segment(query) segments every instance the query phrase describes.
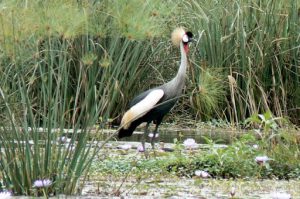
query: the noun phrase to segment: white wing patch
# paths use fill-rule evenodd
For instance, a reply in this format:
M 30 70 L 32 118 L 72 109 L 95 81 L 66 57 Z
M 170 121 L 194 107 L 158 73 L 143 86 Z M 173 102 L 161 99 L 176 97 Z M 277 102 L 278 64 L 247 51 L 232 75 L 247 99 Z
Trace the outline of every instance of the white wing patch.
M 145 98 L 130 108 L 124 115 L 121 121 L 121 127 L 122 125 L 124 129 L 128 129 L 131 123 L 132 122 L 137 119 L 143 116 L 153 108 L 159 101 L 163 96 L 164 95 L 164 91 L 161 89 L 158 89 L 151 91 Z

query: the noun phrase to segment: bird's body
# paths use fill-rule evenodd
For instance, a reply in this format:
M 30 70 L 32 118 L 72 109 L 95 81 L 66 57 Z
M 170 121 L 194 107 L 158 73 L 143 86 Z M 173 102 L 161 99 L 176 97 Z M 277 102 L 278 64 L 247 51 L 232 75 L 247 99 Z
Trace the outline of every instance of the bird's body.
M 179 69 L 176 76 L 170 81 L 160 86 L 148 90 L 143 92 L 137 96 L 132 100 L 130 104 L 130 108 L 124 115 L 121 122 L 121 128 L 119 131 L 118 137 L 121 138 L 131 136 L 136 127 L 145 121 L 147 124 L 145 130 L 145 134 L 148 133 L 148 127 L 151 122 L 154 121 L 156 125 L 153 138 L 152 143 L 159 126 L 162 121 L 163 117 L 170 111 L 177 101 L 180 96 L 182 95 L 182 91 L 185 84 L 185 80 L 187 64 L 188 43 L 189 43 L 193 35 L 189 32 L 186 32 L 181 28 L 174 31 L 172 37 L 177 37 L 173 43 L 179 43 L 181 54 L 181 61 Z M 144 142 L 143 143 L 144 150 L 145 149 Z

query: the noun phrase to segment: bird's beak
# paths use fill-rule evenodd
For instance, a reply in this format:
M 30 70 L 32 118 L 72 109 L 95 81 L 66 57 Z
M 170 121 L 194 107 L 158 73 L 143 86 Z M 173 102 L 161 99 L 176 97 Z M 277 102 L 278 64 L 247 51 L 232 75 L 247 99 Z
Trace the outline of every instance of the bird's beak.
M 189 42 L 194 42 L 197 41 L 193 38 L 189 38 Z

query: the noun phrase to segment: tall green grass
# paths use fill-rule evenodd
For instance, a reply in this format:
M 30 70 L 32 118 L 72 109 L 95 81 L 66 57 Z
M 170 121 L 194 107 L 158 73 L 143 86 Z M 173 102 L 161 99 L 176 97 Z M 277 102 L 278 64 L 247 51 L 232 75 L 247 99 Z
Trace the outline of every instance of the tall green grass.
M 226 102 L 228 106 L 221 106 L 217 112 L 226 112 L 223 117 L 231 121 L 239 122 L 244 120 L 252 114 L 264 112 L 270 109 L 276 116 L 287 117 L 293 121 L 299 123 L 299 92 L 300 74 L 299 70 L 300 56 L 300 39 L 299 1 L 287 0 L 278 0 L 280 1 L 269 0 L 265 1 L 257 0 L 206 1 L 194 0 L 182 3 L 182 14 L 192 30 L 200 33 L 204 31 L 200 40 L 197 44 L 197 50 L 194 56 L 195 64 L 204 68 L 211 67 L 223 70 L 224 75 L 228 75 L 227 86 L 228 89 Z
M 130 98 L 141 86 L 135 77 L 145 78 L 151 69 L 149 65 L 150 60 L 156 60 L 157 55 L 164 47 L 153 38 L 164 30 L 163 22 L 168 22 L 162 18 L 172 12 L 172 7 L 167 8 L 156 1 L 150 2 L 130 1 L 117 4 L 110 1 L 67 1 L 63 3 L 59 1 L 37 2 L 25 1 L 0 1 L 0 39 L 1 43 L 0 58 L 0 72 L 1 76 L 0 85 L 0 140 L 1 156 L 0 154 L 1 183 L 16 194 L 29 195 L 40 195 L 42 191 L 33 188 L 34 181 L 38 179 L 50 179 L 54 183 L 46 190 L 48 194 L 75 194 L 78 187 L 78 179 L 84 177 L 94 156 L 99 150 L 98 145 L 93 142 L 95 134 L 90 134 L 96 122 L 102 127 L 113 117 L 119 116 Z M 71 140 L 65 144 L 60 141 L 62 136 L 68 136 Z M 135 22 L 137 18 L 141 19 L 140 23 Z M 72 129 L 68 133 L 63 129 Z

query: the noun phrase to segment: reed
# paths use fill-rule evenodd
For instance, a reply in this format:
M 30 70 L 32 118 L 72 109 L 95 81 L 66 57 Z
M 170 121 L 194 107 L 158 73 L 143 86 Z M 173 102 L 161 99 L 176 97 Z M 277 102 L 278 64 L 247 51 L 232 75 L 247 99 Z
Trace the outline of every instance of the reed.
M 78 187 L 79 178 L 84 178 L 93 158 L 99 150 L 98 142 L 92 142 L 97 138 L 89 135 L 95 124 L 103 127 L 113 117 L 118 116 L 126 106 L 128 98 L 139 88 L 146 84 L 140 84 L 138 77 L 142 79 L 147 75 L 151 69 L 148 65 L 150 60 L 155 59 L 156 52 L 162 50 L 162 45 L 153 39 L 164 30 L 165 22 L 162 17 L 172 12 L 172 8 L 167 8 L 156 1 L 151 4 L 147 2 L 135 1 L 124 2 L 122 6 L 108 1 L 69 1 L 63 2 L 54 0 L 45 2 L 37 1 L 0 1 L 0 39 L 1 43 L 0 58 L 0 72 L 2 77 L 0 81 L 0 141 L 1 152 L 0 159 L 0 165 L 3 188 L 10 189 L 17 195 L 32 195 L 75 194 Z M 53 182 L 51 186 L 43 190 L 33 187 L 34 181 L 40 179 L 49 179 Z M 71 133 L 64 132 L 65 128 L 72 129 Z M 142 23 L 136 23 L 137 18 L 141 19 Z M 138 25 L 140 31 L 134 31 Z M 101 127 L 95 129 L 101 132 Z M 55 133 L 52 129 L 59 129 Z M 66 142 L 65 136 L 69 138 Z
M 293 121 L 298 123 L 299 107 L 299 69 L 299 50 L 300 46 L 299 33 L 300 24 L 299 15 L 299 1 L 282 0 L 278 1 L 269 0 L 265 1 L 255 0 L 249 0 L 245 1 L 237 0 L 233 0 L 224 2 L 220 1 L 209 1 L 193 0 L 182 4 L 183 14 L 186 20 L 194 31 L 203 32 L 200 42 L 197 43 L 197 54 L 194 58 L 200 67 L 219 68 L 229 79 L 223 83 L 228 85 L 227 102 L 227 106 L 220 107 L 216 112 L 226 111 L 226 119 L 237 122 L 243 121 L 248 117 L 255 113 L 261 113 L 269 110 L 278 117 L 287 117 Z

